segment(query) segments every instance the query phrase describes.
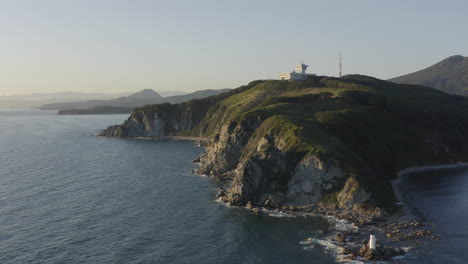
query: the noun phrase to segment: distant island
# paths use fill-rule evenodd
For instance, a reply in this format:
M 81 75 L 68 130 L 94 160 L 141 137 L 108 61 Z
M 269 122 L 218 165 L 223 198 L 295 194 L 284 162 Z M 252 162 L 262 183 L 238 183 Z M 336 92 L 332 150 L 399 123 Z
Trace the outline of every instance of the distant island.
M 438 63 L 425 69 L 412 73 L 391 79 L 388 81 L 405 84 L 410 84 L 421 85 L 436 88 L 452 94 L 458 94 L 468 96 L 468 58 L 460 55 L 456 55 L 445 59 Z
M 208 90 L 202 90 L 190 93 L 163 97 L 155 91 L 150 89 L 146 89 L 133 94 L 109 100 L 94 100 L 75 102 L 54 103 L 41 106 L 38 109 L 45 110 L 59 110 L 58 115 L 77 115 L 100 114 L 130 114 L 134 108 L 150 104 L 165 103 L 167 102 L 172 103 L 179 103 L 198 98 L 203 98 L 209 96 L 214 95 L 228 91 L 230 89 Z
M 76 109 L 60 110 L 56 113 L 59 115 L 99 115 L 120 114 L 128 114 L 132 112 L 133 108 L 118 107 L 106 106 L 99 106 L 101 107 L 96 107 L 88 109 Z

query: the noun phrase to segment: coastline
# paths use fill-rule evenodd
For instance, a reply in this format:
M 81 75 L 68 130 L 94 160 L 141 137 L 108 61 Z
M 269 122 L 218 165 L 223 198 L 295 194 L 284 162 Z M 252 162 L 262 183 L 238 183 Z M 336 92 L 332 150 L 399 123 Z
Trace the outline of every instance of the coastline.
M 425 218 L 418 209 L 412 205 L 404 195 L 401 186 L 407 178 L 411 176 L 411 174 L 419 172 L 429 171 L 433 171 L 451 169 L 464 168 L 468 168 L 468 163 L 464 162 L 457 162 L 459 163 L 440 165 L 435 165 L 418 167 L 414 167 L 408 168 L 401 170 L 397 173 L 397 177 L 392 181 L 392 185 L 393 191 L 402 209 L 406 214 L 411 215 L 417 215 L 422 218 Z
M 410 255 L 417 254 L 419 246 L 432 243 L 433 240 L 440 240 L 439 236 L 433 232 L 434 226 L 415 208 L 405 198 L 399 187 L 406 177 L 414 173 L 423 171 L 449 169 L 453 168 L 468 167 L 468 163 L 457 163 L 453 164 L 439 165 L 405 168 L 399 171 L 391 182 L 400 210 L 389 215 L 378 208 L 367 208 L 341 209 L 337 207 L 317 204 L 308 206 L 256 207 L 249 205 L 240 207 L 251 210 L 253 214 L 266 214 L 276 217 L 298 217 L 319 216 L 328 220 L 331 228 L 320 237 L 312 237 L 300 242 L 306 249 L 315 245 L 322 247 L 336 256 L 337 261 L 348 263 L 365 263 L 369 261 L 385 261 L 403 258 Z M 186 136 L 163 136 L 159 137 L 126 137 L 128 138 L 150 140 L 165 139 L 194 141 L 199 146 L 206 146 L 207 138 Z M 377 249 L 369 251 L 368 240 L 371 234 L 375 234 L 377 238 Z M 191 162 L 199 163 L 200 159 L 196 158 Z M 207 176 L 213 179 L 216 181 L 216 176 Z M 204 176 L 208 175 L 198 174 Z
M 404 258 L 406 254 L 411 254 L 413 250 L 419 246 L 430 243 L 435 240 L 440 240 L 439 234 L 434 234 L 433 230 L 436 224 L 429 221 L 422 212 L 411 204 L 403 192 L 401 186 L 405 181 L 409 177 L 414 173 L 420 172 L 462 168 L 468 168 L 468 163 L 458 162 L 460 163 L 407 168 L 399 171 L 396 178 L 392 182 L 392 186 L 399 205 L 401 208 L 401 212 L 383 216 L 375 223 L 368 223 L 363 225 L 341 218 L 336 215 L 331 216 L 318 214 L 328 219 L 332 223 L 341 223 L 341 225 L 328 236 L 328 241 L 324 242 L 319 239 L 315 239 L 314 241 L 325 246 L 329 250 L 330 250 L 336 255 L 339 262 L 352 263 L 355 261 L 367 262 L 372 261 L 355 253 L 359 249 L 358 239 L 364 239 L 361 244 L 365 243 L 371 234 L 375 234 L 377 238 L 378 243 L 393 248 L 398 248 L 402 254 L 395 255 L 387 260 Z M 343 226 L 349 228 L 346 230 L 339 230 Z
M 209 139 L 204 137 L 184 136 L 161 136 L 159 137 L 126 137 L 124 138 L 130 139 L 149 140 L 172 139 L 170 140 L 183 140 L 199 142 L 204 144 L 204 143 Z M 99 133 L 97 134 L 95 134 L 95 136 L 100 137 L 107 137 L 109 136 L 99 135 Z
M 318 216 L 327 219 L 331 227 L 323 237 L 311 237 L 299 242 L 306 251 L 317 245 L 336 256 L 337 261 L 343 263 L 364 263 L 376 261 L 388 261 L 405 258 L 405 256 L 412 253 L 418 247 L 440 239 L 439 235 L 433 232 L 435 224 L 427 220 L 425 216 L 414 207 L 405 198 L 399 186 L 407 177 L 416 172 L 468 167 L 468 163 L 451 164 L 408 168 L 398 171 L 396 178 L 391 183 L 401 211 L 391 214 L 387 214 L 376 211 L 357 210 L 357 211 L 326 207 L 316 205 L 299 208 L 271 208 L 247 206 L 241 207 L 250 211 L 254 214 L 265 214 L 275 217 L 299 217 Z M 368 239 L 372 233 L 377 237 L 377 250 L 368 250 Z M 217 199 L 219 203 L 227 204 Z
M 207 141 L 207 138 L 203 137 L 185 136 L 162 136 L 160 137 L 150 137 L 152 138 L 144 137 L 134 137 L 137 139 L 164 139 L 181 140 L 186 140 L 190 141 L 203 142 Z

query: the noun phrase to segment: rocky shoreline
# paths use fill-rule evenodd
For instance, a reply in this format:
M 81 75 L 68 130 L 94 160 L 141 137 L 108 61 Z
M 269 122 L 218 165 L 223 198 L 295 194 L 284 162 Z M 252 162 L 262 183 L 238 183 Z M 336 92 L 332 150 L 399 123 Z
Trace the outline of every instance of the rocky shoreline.
M 294 217 L 298 217 L 319 216 L 328 219 L 331 224 L 338 222 L 352 227 L 344 230 L 332 228 L 327 236 L 339 261 L 346 262 L 355 260 L 364 261 L 387 261 L 399 256 L 403 256 L 415 247 L 428 243 L 432 240 L 440 240 L 439 236 L 432 232 L 433 224 L 419 216 L 402 213 L 395 215 L 389 215 L 380 210 L 360 210 L 356 211 L 336 208 L 329 208 L 315 205 L 302 208 L 275 208 L 255 207 L 248 203 L 245 208 L 249 210 L 254 214 L 265 214 L 284 215 Z M 375 250 L 369 248 L 369 238 L 372 233 L 377 237 L 377 246 Z M 314 239 L 310 239 L 309 243 L 315 243 Z
M 353 230 L 331 230 L 329 235 L 330 241 L 339 260 L 347 262 L 355 260 L 366 261 L 384 261 L 406 254 L 412 248 L 441 238 L 432 232 L 432 223 L 428 222 L 423 216 L 407 203 L 404 203 L 398 189 L 398 184 L 401 184 L 401 179 L 414 171 L 461 166 L 468 166 L 468 164 L 456 164 L 452 165 L 424 167 L 404 170 L 399 173 L 397 179 L 392 183 L 401 207 L 401 213 L 390 215 L 377 207 L 361 205 L 350 208 L 341 208 L 337 205 L 333 206 L 319 203 L 302 206 L 293 205 L 273 206 L 267 204 L 263 206 L 253 205 L 250 201 L 243 205 L 232 204 L 231 200 L 225 198 L 228 190 L 221 186 L 216 196 L 220 202 L 227 204 L 246 208 L 254 214 L 283 214 L 291 216 L 319 216 L 327 218 L 332 222 L 337 221 L 342 221 L 348 225 L 353 226 Z M 160 139 L 189 140 L 194 141 L 196 145 L 205 147 L 208 142 L 206 138 L 200 137 L 176 136 L 164 136 L 160 137 L 146 137 L 142 139 Z M 226 182 L 224 186 L 229 186 L 232 178 L 221 175 L 211 175 L 201 174 L 219 182 Z M 376 250 L 369 249 L 368 241 L 370 234 L 375 234 L 378 241 Z M 200 157 L 193 159 L 193 163 L 201 163 Z M 192 172 L 199 174 L 199 169 Z
M 351 209 L 346 209 L 317 204 L 305 206 L 260 207 L 254 206 L 249 202 L 243 207 L 255 214 L 276 214 L 305 217 L 310 216 L 319 216 L 327 218 L 331 222 L 340 222 L 353 227 L 345 230 L 332 229 L 328 236 L 339 261 L 350 262 L 355 260 L 364 261 L 388 261 L 395 257 L 402 257 L 415 247 L 429 243 L 433 240 L 440 240 L 439 236 L 433 232 L 434 224 L 430 222 L 419 212 L 408 203 L 403 203 L 400 195 L 396 195 L 399 200 L 400 212 L 390 215 L 380 208 L 370 207 L 362 207 Z M 415 171 L 462 166 L 468 166 L 468 164 L 449 165 L 425 167 L 403 170 L 399 174 L 393 185 L 395 193 L 399 193 L 397 185 L 402 183 L 401 178 Z M 220 202 L 231 205 L 228 200 L 224 199 L 227 191 L 221 187 L 218 192 L 217 197 Z M 377 239 L 376 249 L 369 249 L 369 238 L 372 233 Z M 218 177 L 208 176 L 217 181 L 225 180 Z M 199 163 L 201 159 L 197 158 L 191 162 Z
M 334 229 L 330 230 L 329 237 L 339 260 L 346 261 L 358 260 L 365 261 L 386 261 L 398 256 L 402 256 L 409 252 L 414 247 L 428 243 L 432 240 L 440 240 L 439 236 L 433 233 L 432 229 L 433 225 L 425 219 L 418 216 L 401 213 L 397 215 L 388 215 L 379 210 L 363 210 L 357 211 L 332 208 L 327 208 L 319 206 L 311 206 L 307 208 L 295 208 L 273 209 L 254 207 L 247 205 L 246 208 L 252 211 L 253 214 L 274 213 L 279 213 L 294 216 L 319 216 L 327 218 L 332 222 L 341 222 L 354 228 L 343 230 Z M 377 248 L 373 250 L 369 248 L 368 240 L 371 234 L 375 235 L 377 239 Z
M 197 146 L 206 146 L 207 142 L 207 138 L 202 137 L 186 136 L 157 136 L 153 137 L 125 137 L 128 138 L 133 139 L 152 140 L 159 140 L 163 139 L 176 140 L 181 140 L 194 141 Z M 95 135 L 98 137 L 109 137 L 107 136 L 102 134 L 102 132 Z
M 421 238 L 432 237 L 432 233 L 420 226 L 415 229 L 413 222 L 425 222 L 416 215 L 405 216 L 405 207 L 398 209 L 396 196 L 391 183 L 398 171 L 407 167 L 453 162 L 457 160 L 468 160 L 467 138 L 463 136 L 468 120 L 465 116 L 458 114 L 460 109 L 468 108 L 468 101 L 460 97 L 449 96 L 424 87 L 410 88 L 369 77 L 356 75 L 338 79 L 326 77 L 315 77 L 300 83 L 276 81 L 256 81 L 221 95 L 175 105 L 167 104 L 145 106 L 135 110 L 123 124 L 109 127 L 100 132 L 99 136 L 133 138 L 173 138 L 177 136 L 196 136 L 209 138 L 196 144 L 205 148 L 200 157 L 193 160 L 200 164 L 195 173 L 208 176 L 222 185 L 217 197 L 223 202 L 233 206 L 258 208 L 254 211 L 262 212 L 261 208 L 286 212 L 331 216 L 354 223 L 362 230 L 374 229 L 382 245 L 380 253 L 371 254 L 365 249 L 348 249 L 353 257 L 364 255 L 371 259 L 388 258 L 389 254 L 385 246 L 395 243 L 395 248 L 405 241 L 411 241 L 401 246 L 407 246 Z M 399 209 L 401 215 L 386 215 Z M 367 239 L 367 233 L 358 239 Z M 347 242 L 347 234 L 341 234 Z M 395 249 L 395 254 L 402 252 Z
M 268 190 L 260 199 L 250 196 L 248 192 L 252 187 L 245 188 L 245 184 L 259 177 L 268 177 L 269 170 L 261 171 L 252 166 L 243 170 L 238 169 L 249 165 L 245 160 L 241 160 L 233 154 L 239 154 L 238 143 L 241 139 L 240 130 L 233 134 L 222 130 L 221 136 L 213 141 L 202 137 L 176 136 L 170 135 L 164 136 L 140 137 L 144 139 L 159 139 L 192 140 L 195 144 L 206 148 L 200 157 L 195 158 L 192 162 L 201 164 L 193 173 L 208 176 L 214 180 L 222 183 L 217 196 L 220 202 L 250 209 L 254 214 L 275 213 L 302 216 L 312 215 L 326 217 L 335 221 L 344 221 L 350 225 L 355 226 L 355 230 L 335 230 L 331 232 L 330 242 L 341 260 L 346 261 L 358 260 L 363 261 L 388 260 L 394 257 L 406 254 L 411 248 L 428 242 L 432 239 L 440 239 L 431 229 L 431 223 L 427 222 L 416 210 L 403 201 L 397 190 L 398 181 L 407 173 L 425 168 L 403 170 L 393 184 L 394 192 L 400 201 L 401 213 L 388 215 L 384 210 L 366 203 L 368 196 L 352 177 L 347 180 L 337 197 L 338 203 L 326 203 L 314 198 L 314 188 L 327 189 L 326 184 L 335 183 L 344 175 L 342 168 L 335 161 L 313 156 L 307 157 L 300 163 L 295 165 L 294 174 L 288 185 L 294 192 L 293 199 L 288 201 L 288 197 L 274 196 Z M 270 146 L 266 148 L 256 147 L 260 154 L 268 152 L 266 160 L 276 161 L 275 166 L 283 166 L 284 170 L 292 168 L 286 165 L 281 165 L 283 160 L 288 159 L 277 149 L 271 149 L 272 143 L 274 147 L 280 142 L 270 142 L 261 140 L 259 146 Z M 376 235 L 378 241 L 376 250 L 369 249 L 367 241 L 371 233 Z M 246 201 L 238 200 L 236 192 L 247 197 Z M 311 178 L 319 179 L 317 183 L 307 181 Z M 309 197 L 317 200 L 304 200 L 304 194 Z M 239 181 L 235 181 L 238 176 L 247 177 Z M 261 160 L 256 160 L 258 165 Z M 427 167 L 430 169 L 439 167 Z

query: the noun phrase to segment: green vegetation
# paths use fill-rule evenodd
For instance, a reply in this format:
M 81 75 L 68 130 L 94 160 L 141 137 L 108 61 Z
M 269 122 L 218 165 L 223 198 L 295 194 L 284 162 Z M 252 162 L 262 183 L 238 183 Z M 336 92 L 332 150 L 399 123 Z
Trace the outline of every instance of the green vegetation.
M 192 112 L 192 121 L 196 124 L 191 131 L 181 131 L 181 135 L 213 137 L 217 135 L 224 124 L 233 129 L 239 124 L 261 123 L 253 132 L 243 150 L 243 157 L 248 158 L 256 149 L 260 140 L 264 138 L 273 139 L 281 145 L 281 149 L 299 160 L 307 154 L 313 154 L 337 160 L 364 185 L 375 193 L 378 204 L 390 206 L 392 194 L 388 181 L 401 169 L 416 166 L 445 163 L 457 160 L 468 160 L 468 143 L 465 136 L 468 129 L 468 99 L 461 96 L 447 94 L 435 89 L 419 86 L 397 84 L 359 75 L 349 75 L 342 78 L 313 77 L 303 82 L 275 81 L 256 81 L 226 93 L 202 99 L 193 100 L 177 105 L 166 104 L 145 106 L 134 111 L 152 111 L 176 116 L 182 113 Z M 325 198 L 333 201 L 334 193 Z

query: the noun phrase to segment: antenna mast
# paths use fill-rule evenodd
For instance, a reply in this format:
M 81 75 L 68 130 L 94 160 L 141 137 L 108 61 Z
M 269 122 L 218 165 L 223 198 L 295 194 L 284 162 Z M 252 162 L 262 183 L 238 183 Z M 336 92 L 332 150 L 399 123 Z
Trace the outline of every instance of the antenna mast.
M 342 55 L 340 52 L 339 57 L 339 76 L 341 79 L 342 75 Z

